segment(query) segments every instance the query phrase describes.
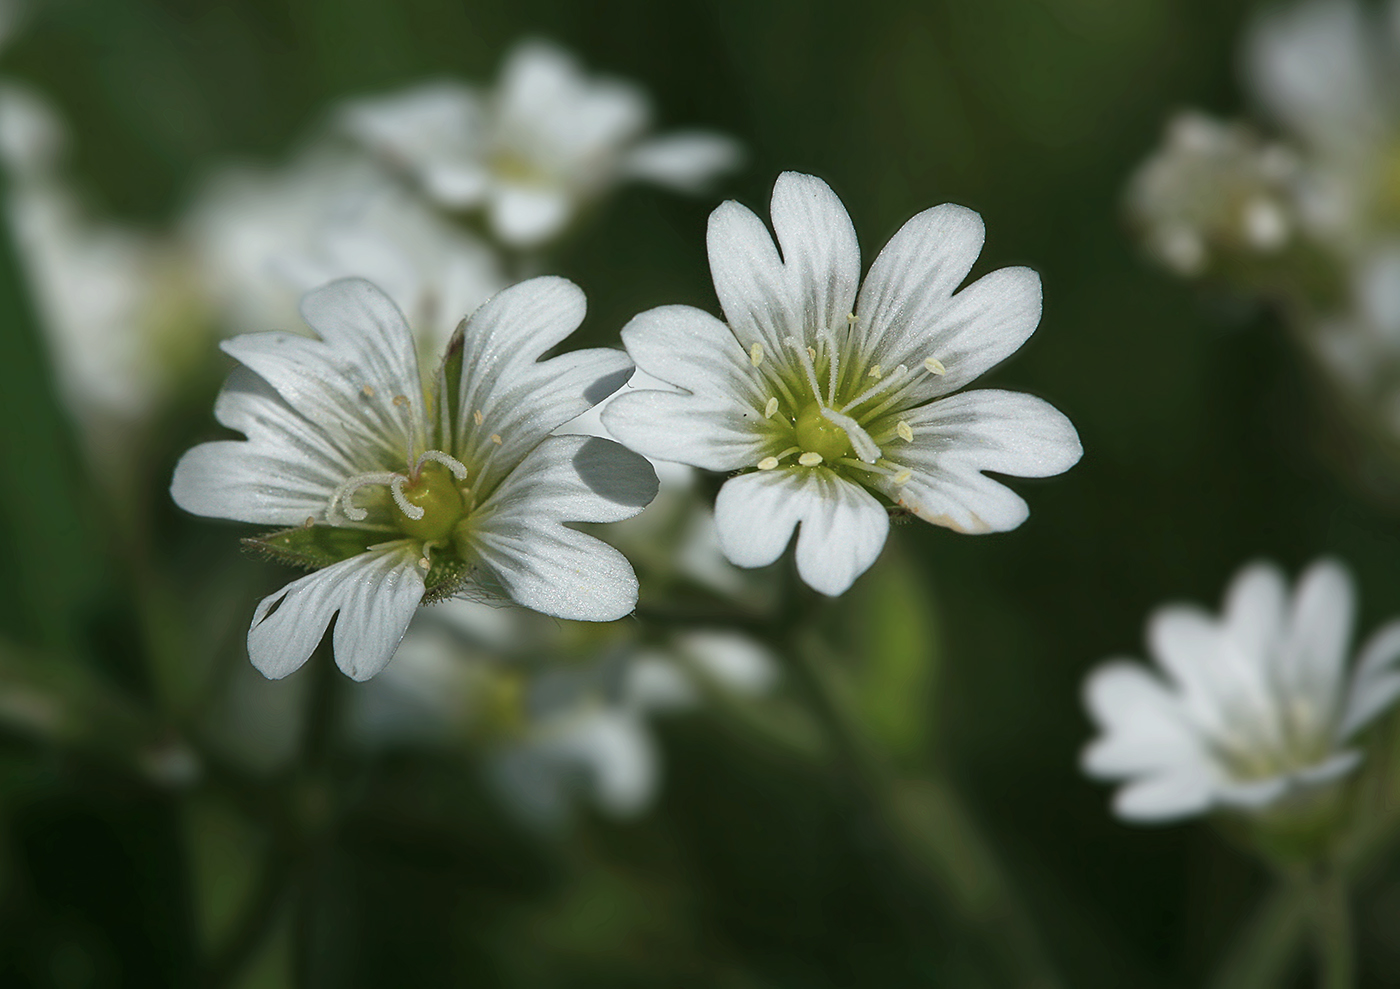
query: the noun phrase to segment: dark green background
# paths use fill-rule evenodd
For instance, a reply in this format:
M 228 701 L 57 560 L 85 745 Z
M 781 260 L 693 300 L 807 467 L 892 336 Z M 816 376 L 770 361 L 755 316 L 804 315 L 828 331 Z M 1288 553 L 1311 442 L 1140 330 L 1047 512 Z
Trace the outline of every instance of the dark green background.
M 1109 791 L 1076 773 L 1077 753 L 1091 732 L 1078 699 L 1084 671 L 1110 654 L 1140 654 L 1143 618 L 1160 601 L 1185 598 L 1215 605 L 1230 574 L 1250 557 L 1270 556 L 1294 571 L 1323 551 L 1341 555 L 1360 580 L 1363 630 L 1400 611 L 1397 516 L 1350 481 L 1311 374 L 1268 313 L 1197 293 L 1145 266 L 1120 223 L 1121 186 L 1173 110 L 1190 105 L 1230 115 L 1244 110 L 1232 58 L 1246 5 L 1216 0 L 985 0 L 937 3 L 437 3 L 426 0 L 326 0 L 310 3 L 94 0 L 45 5 L 4 57 L 3 71 L 50 93 L 76 129 L 76 170 L 98 208 L 129 221 L 160 225 L 176 216 L 201 172 L 225 157 L 280 157 L 335 99 L 449 74 L 486 81 L 512 40 L 535 33 L 575 49 L 589 66 L 638 80 L 653 92 L 661 125 L 708 125 L 740 136 L 752 153 L 746 170 L 721 190 L 763 212 L 775 174 L 793 168 L 825 177 L 851 210 L 867 261 L 904 219 L 930 204 L 953 200 L 981 211 L 990 234 L 979 270 L 1026 263 L 1043 275 L 1046 314 L 1034 339 L 987 382 L 1036 392 L 1066 412 L 1080 430 L 1086 457 L 1065 477 L 1014 484 L 1032 503 L 1031 519 L 1016 533 L 972 538 L 917 524 L 895 529 L 890 542 L 927 572 L 942 630 L 940 684 L 927 716 L 937 724 L 938 751 L 1018 878 L 1070 987 L 1197 986 L 1264 885 L 1264 874 L 1205 825 L 1129 829 L 1108 816 Z M 514 829 L 456 765 L 418 762 L 359 771 L 357 813 L 322 863 L 329 892 L 313 944 L 324 986 L 981 986 L 935 903 L 884 853 L 852 795 L 826 773 L 746 746 L 701 717 L 664 727 L 668 777 L 656 812 L 635 824 L 587 822 L 570 842 L 540 843 Z M 194 934 L 172 804 L 86 762 L 17 741 L 3 747 L 0 984 L 45 986 L 190 985 Z M 0 618 L 12 640 L 86 655 L 135 681 L 128 601 L 61 419 L 36 373 L 40 353 L 8 248 L 0 263 L 0 553 Z M 571 239 L 552 266 L 588 292 L 590 339 L 610 343 L 630 315 L 661 302 L 715 306 L 704 257 L 704 219 L 715 202 L 629 187 Z M 1359 920 L 1371 985 L 1400 980 L 1400 876 L 1370 880 Z M 180 520 L 170 508 L 160 520 L 162 539 L 226 541 L 231 530 Z M 209 434 L 207 403 L 184 428 L 187 436 Z

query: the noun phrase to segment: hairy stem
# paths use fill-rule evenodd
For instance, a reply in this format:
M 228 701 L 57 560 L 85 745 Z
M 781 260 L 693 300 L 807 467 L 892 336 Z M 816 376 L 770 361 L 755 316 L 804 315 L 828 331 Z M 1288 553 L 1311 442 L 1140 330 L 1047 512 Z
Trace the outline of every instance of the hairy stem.
M 1342 872 L 1329 863 L 1320 869 L 1314 879 L 1312 900 L 1314 932 L 1321 989 L 1353 989 L 1355 982 L 1355 962 L 1348 887 Z

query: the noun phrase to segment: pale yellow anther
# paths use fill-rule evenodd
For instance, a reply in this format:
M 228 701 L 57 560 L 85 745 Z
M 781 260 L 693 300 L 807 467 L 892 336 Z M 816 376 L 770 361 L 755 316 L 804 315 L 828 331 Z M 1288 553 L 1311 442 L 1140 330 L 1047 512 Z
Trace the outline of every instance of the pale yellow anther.
M 362 388 L 363 395 L 367 398 L 373 398 L 375 394 L 375 391 L 372 386 L 365 384 Z
M 945 365 L 934 357 L 927 357 L 924 362 L 924 367 L 930 372 L 937 375 L 942 375 L 946 373 L 946 369 Z
M 858 317 L 853 313 L 848 313 L 847 318 L 848 325 L 853 326 L 858 322 Z
M 314 527 L 315 521 L 314 516 L 308 516 L 304 522 L 302 527 L 309 529 Z
M 498 434 L 492 434 L 490 438 L 492 443 L 498 445 L 502 445 L 503 441 L 502 437 Z
M 402 407 L 408 405 L 409 400 L 408 400 L 407 396 L 401 394 L 393 397 L 392 402 L 395 406 Z
M 809 356 L 814 362 L 816 358 L 816 352 L 814 348 L 809 346 L 806 349 Z
M 882 377 L 882 368 L 880 364 L 875 364 L 870 369 L 867 376 L 873 378 L 878 379 Z
M 778 412 L 779 404 L 777 397 L 770 397 L 765 405 L 764 414 L 765 418 L 771 418 Z
M 823 459 L 822 455 L 814 451 L 808 451 L 801 454 L 797 460 L 800 465 L 809 467 L 818 465 L 822 463 Z
M 913 472 L 908 469 L 902 469 L 893 476 L 893 483 L 897 486 L 904 486 L 913 478 Z
M 897 423 L 896 430 L 898 436 L 906 442 L 912 442 L 914 438 L 914 433 L 907 421 L 902 420 Z
M 473 412 L 473 421 L 478 426 L 482 425 L 484 421 L 484 413 L 479 409 Z
M 430 570 L 431 566 L 430 560 L 425 556 L 416 561 L 418 566 L 425 571 Z
M 779 460 L 773 456 L 768 456 L 759 461 L 756 468 L 764 471 L 776 468 L 779 464 Z
M 758 367 L 762 362 L 764 358 L 764 348 L 760 342 L 754 342 L 750 348 L 749 355 L 751 363 L 754 367 Z

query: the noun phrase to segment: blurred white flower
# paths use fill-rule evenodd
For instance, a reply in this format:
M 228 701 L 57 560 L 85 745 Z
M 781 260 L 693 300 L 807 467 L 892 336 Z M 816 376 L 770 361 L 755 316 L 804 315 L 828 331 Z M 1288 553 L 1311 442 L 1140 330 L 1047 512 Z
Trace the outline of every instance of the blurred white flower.
M 1301 167 L 1295 155 L 1279 144 L 1265 141 L 1242 124 L 1221 122 L 1193 110 L 1177 114 L 1167 125 L 1163 145 L 1139 167 L 1129 183 L 1126 206 L 1133 221 L 1142 231 L 1148 248 L 1158 262 L 1181 276 L 1195 276 L 1204 272 L 1220 253 L 1269 254 L 1284 248 L 1295 233 L 1297 188 Z
M 1365 643 L 1353 667 L 1346 662 L 1354 612 L 1354 591 L 1348 572 L 1336 562 L 1321 560 L 1305 571 L 1290 597 L 1283 572 L 1269 563 L 1253 563 L 1238 572 L 1226 594 L 1220 619 L 1192 605 L 1168 605 L 1154 612 L 1148 625 L 1148 647 L 1162 674 L 1131 661 L 1115 660 L 1097 668 L 1086 681 L 1085 701 L 1101 735 L 1084 751 L 1083 770 L 1097 778 L 1127 781 L 1114 798 L 1115 813 L 1131 821 L 1165 821 L 1203 813 L 1216 807 L 1256 810 L 1272 805 L 1302 789 L 1328 783 L 1353 770 L 1362 754 L 1346 747 L 1353 737 L 1400 698 L 1400 621 L 1386 624 Z
M 174 247 L 147 233 L 90 218 L 61 170 L 67 130 L 50 104 L 36 92 L 7 82 L 0 84 L 0 157 L 7 172 L 6 210 L 31 296 L 42 326 L 62 396 L 83 424 L 112 428 L 111 417 L 130 422 L 148 415 L 200 345 L 202 320 L 185 263 Z
M 1016 528 L 1029 514 L 1025 501 L 982 471 L 1024 476 L 1056 475 L 1076 463 L 1082 451 L 1072 424 L 1048 403 L 1028 395 L 988 389 L 948 396 L 1014 352 L 1036 328 L 1041 312 L 1040 278 L 1028 268 L 1001 268 L 955 294 L 980 252 L 985 231 L 977 213 L 955 205 L 936 206 L 910 219 L 880 253 L 858 295 L 860 256 L 853 226 L 841 202 L 823 181 L 807 175 L 784 173 L 775 184 L 771 213 L 783 257 L 759 217 L 733 200 L 710 215 L 709 254 L 715 285 L 728 324 L 687 305 L 662 307 L 639 315 L 623 330 L 623 340 L 640 369 L 685 391 L 643 390 L 618 395 L 601 415 L 606 429 L 639 453 L 717 471 L 744 471 L 721 488 L 715 510 L 720 548 L 734 564 L 756 568 L 778 560 L 800 522 L 795 561 L 803 580 L 826 595 L 839 595 L 879 557 L 890 524 L 884 499 L 926 520 L 967 533 Z
M 337 278 L 359 276 L 376 284 L 401 308 L 418 338 L 420 356 L 426 360 L 441 354 L 458 322 L 506 284 L 497 256 L 486 244 L 443 218 L 364 158 L 321 146 L 301 156 L 283 170 L 229 167 L 212 176 L 188 211 L 184 226 L 210 294 L 216 299 L 229 327 L 238 332 L 293 328 L 298 322 L 296 305 L 303 293 Z
M 631 369 L 624 353 L 605 349 L 576 351 L 541 362 L 539 357 L 575 330 L 585 314 L 583 293 L 564 278 L 534 278 L 495 295 L 465 323 L 435 380 L 425 385 L 410 330 L 390 299 L 364 279 L 342 279 L 304 297 L 303 317 L 321 339 L 270 331 L 227 340 L 222 347 L 245 366 L 232 375 L 214 410 L 221 424 L 245 433 L 247 440 L 206 443 L 186 453 L 176 470 L 171 492 L 178 505 L 198 515 L 293 527 L 276 544 L 301 546 L 304 562 L 321 567 L 259 603 L 248 636 L 249 657 L 265 675 L 278 679 L 303 665 L 338 612 L 333 639 L 337 665 L 355 680 L 372 677 L 389 662 L 421 600 L 469 591 L 495 593 L 550 615 L 594 621 L 614 620 L 632 611 L 638 590 L 632 568 L 619 552 L 563 523 L 617 521 L 639 512 L 655 493 L 656 478 L 645 460 L 604 439 L 548 435 L 618 386 Z M 315 559 L 310 549 L 339 561 Z
M 1365 246 L 1378 226 L 1393 226 L 1400 218 L 1400 2 L 1388 2 L 1383 12 L 1365 9 L 1354 0 L 1307 0 L 1263 11 L 1247 33 L 1243 52 L 1244 76 L 1259 101 L 1307 152 L 1308 161 L 1300 199 L 1302 217 L 1315 233 L 1348 247 Z
M 534 248 L 561 233 L 581 207 L 624 179 L 641 179 L 684 191 L 697 191 L 716 175 L 736 168 L 742 152 L 731 138 L 705 132 L 683 132 L 643 141 L 651 113 L 645 93 L 628 82 L 587 76 L 571 56 L 554 45 L 533 41 L 520 44 L 508 55 L 496 88 L 486 94 L 454 82 L 430 84 L 385 97 L 356 100 L 344 106 L 342 119 L 348 133 L 416 178 L 430 197 L 449 208 L 484 208 L 493 233 L 511 247 Z

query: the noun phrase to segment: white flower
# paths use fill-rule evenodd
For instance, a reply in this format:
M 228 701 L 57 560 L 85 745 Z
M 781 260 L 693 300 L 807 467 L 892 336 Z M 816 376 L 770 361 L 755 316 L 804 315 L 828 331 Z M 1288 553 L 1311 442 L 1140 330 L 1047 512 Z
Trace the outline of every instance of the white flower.
M 232 375 L 214 410 L 221 424 L 245 433 L 247 440 L 206 443 L 188 452 L 177 467 L 171 491 L 177 503 L 195 514 L 297 528 L 261 540 L 263 548 L 314 564 L 336 560 L 264 599 L 255 612 L 247 646 L 254 665 L 271 678 L 284 676 L 305 662 L 338 611 L 333 639 L 337 664 L 356 680 L 374 676 L 390 659 L 420 602 L 467 590 L 482 594 L 496 586 L 510 600 L 553 616 L 597 621 L 621 618 L 635 605 L 637 586 L 631 566 L 617 551 L 563 523 L 619 521 L 638 512 L 655 493 L 656 478 L 645 461 L 602 438 L 549 437 L 549 432 L 616 388 L 631 370 L 625 354 L 607 349 L 575 351 L 543 362 L 537 359 L 580 325 L 586 304 L 580 289 L 564 279 L 548 277 L 523 282 L 494 296 L 467 321 L 434 380 L 425 388 L 409 327 L 391 301 L 368 281 L 344 279 L 306 295 L 301 311 L 320 340 L 284 333 L 249 334 L 225 342 L 224 349 L 246 366 Z
M 1228 588 L 1220 619 L 1193 605 L 1170 605 L 1155 611 L 1148 625 L 1148 648 L 1165 676 L 1123 659 L 1096 668 L 1086 683 L 1086 703 L 1102 734 L 1084 752 L 1083 767 L 1093 777 L 1126 781 L 1113 805 L 1120 818 L 1143 821 L 1172 820 L 1223 807 L 1258 809 L 1274 804 L 1298 790 L 1335 780 L 1353 769 L 1362 756 L 1345 745 L 1400 697 L 1400 674 L 1393 667 L 1400 654 L 1400 621 L 1383 626 L 1363 647 L 1353 668 L 1346 661 L 1354 614 L 1354 591 L 1347 571 L 1337 563 L 1322 559 L 1306 570 L 1290 598 L 1283 573 L 1270 563 L 1256 563 L 1243 568 Z
M 1400 216 L 1400 39 L 1400 2 L 1387 3 L 1384 14 L 1367 10 L 1351 0 L 1310 0 L 1273 9 L 1261 15 L 1247 33 L 1243 52 L 1246 79 L 1262 104 L 1309 152 L 1301 200 L 1302 213 L 1311 230 L 1348 251 L 1365 247 L 1378 228 L 1392 227 Z
M 40 94 L 8 82 L 0 85 L 0 158 L 7 171 L 6 213 L 65 403 L 86 426 L 108 435 L 88 437 L 97 454 L 117 422 L 134 422 L 150 414 L 179 374 L 183 360 L 199 347 L 199 313 L 181 260 L 171 247 L 152 234 L 90 217 L 62 170 L 67 134 L 63 121 Z
M 1299 165 L 1294 155 L 1279 144 L 1266 142 L 1244 125 L 1220 122 L 1197 112 L 1182 112 L 1169 121 L 1162 146 L 1137 170 L 1128 187 L 1127 206 L 1156 260 L 1179 275 L 1194 276 L 1203 273 L 1219 253 L 1269 254 L 1285 247 L 1294 234 Z
M 208 288 L 235 331 L 295 326 L 298 301 L 304 292 L 340 277 L 361 276 L 379 286 L 404 312 L 418 337 L 420 357 L 437 359 L 460 319 L 506 285 L 497 256 L 486 244 L 440 216 L 385 175 L 372 162 L 328 148 L 316 148 L 281 169 L 227 168 L 208 181 L 188 212 L 184 226 Z
M 735 168 L 740 156 L 738 145 L 728 137 L 704 132 L 682 132 L 643 142 L 649 116 L 648 100 L 638 87 L 616 80 L 587 77 L 568 53 L 540 41 L 519 44 L 508 57 L 495 91 L 484 95 L 465 85 L 445 82 L 419 87 L 391 96 L 357 101 L 345 106 L 343 120 L 349 133 L 416 177 L 430 196 L 450 208 L 484 207 L 495 235 L 514 247 L 536 247 L 563 231 L 580 207 L 623 179 L 642 179 L 685 191 L 696 190 L 717 174 Z
M 839 595 L 878 558 L 889 524 L 885 500 L 921 518 L 965 533 L 1012 530 L 1029 514 L 1024 500 L 981 472 L 1043 477 L 1067 470 L 1082 455 L 1078 437 L 1068 420 L 1040 398 L 988 389 L 949 395 L 1018 349 L 1039 323 L 1040 279 L 1029 268 L 1001 268 L 955 294 L 981 250 L 984 226 L 976 212 L 954 205 L 935 206 L 909 220 L 879 254 L 857 296 L 860 260 L 854 229 L 844 207 L 824 182 L 810 176 L 785 172 L 774 187 L 771 213 L 783 257 L 760 219 L 737 202 L 725 202 L 711 214 L 708 241 L 712 274 L 728 325 L 693 307 L 669 306 L 642 313 L 623 330 L 624 343 L 640 368 L 684 391 L 635 391 L 618 396 L 602 414 L 605 428 L 639 453 L 717 471 L 745 471 L 725 483 L 715 503 L 719 540 L 726 557 L 742 567 L 766 566 L 780 556 L 800 522 L 795 560 L 803 580 L 824 594 Z

